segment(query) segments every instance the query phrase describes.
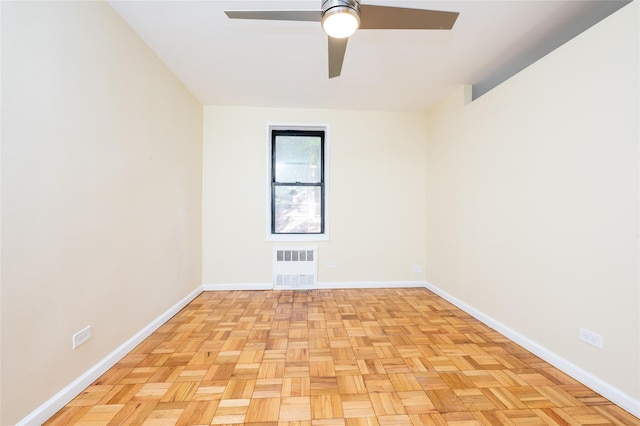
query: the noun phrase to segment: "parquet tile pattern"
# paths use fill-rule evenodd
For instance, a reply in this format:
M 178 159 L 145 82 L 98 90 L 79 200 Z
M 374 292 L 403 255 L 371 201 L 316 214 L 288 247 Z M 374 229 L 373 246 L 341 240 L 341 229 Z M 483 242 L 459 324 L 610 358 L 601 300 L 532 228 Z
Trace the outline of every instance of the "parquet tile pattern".
M 640 420 L 425 289 L 399 289 L 288 291 L 230 291 L 204 292 L 46 423 L 50 425 L 227 425 L 280 426 L 345 425 L 640 425 Z

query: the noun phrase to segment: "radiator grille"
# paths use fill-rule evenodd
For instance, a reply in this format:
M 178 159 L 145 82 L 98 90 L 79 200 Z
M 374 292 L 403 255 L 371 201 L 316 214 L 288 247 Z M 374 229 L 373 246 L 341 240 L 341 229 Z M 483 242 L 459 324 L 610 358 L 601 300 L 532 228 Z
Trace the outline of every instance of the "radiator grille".
M 303 290 L 317 288 L 317 248 L 273 248 L 273 283 L 274 289 Z

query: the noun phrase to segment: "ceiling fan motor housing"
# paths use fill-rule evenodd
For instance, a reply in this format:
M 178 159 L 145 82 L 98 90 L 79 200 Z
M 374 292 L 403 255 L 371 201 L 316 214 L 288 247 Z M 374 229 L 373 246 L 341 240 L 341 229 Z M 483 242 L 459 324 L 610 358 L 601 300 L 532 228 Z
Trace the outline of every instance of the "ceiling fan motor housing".
M 323 0 L 322 7 L 323 14 L 327 13 L 330 10 L 337 7 L 353 9 L 359 16 L 360 10 L 360 4 L 359 0 Z

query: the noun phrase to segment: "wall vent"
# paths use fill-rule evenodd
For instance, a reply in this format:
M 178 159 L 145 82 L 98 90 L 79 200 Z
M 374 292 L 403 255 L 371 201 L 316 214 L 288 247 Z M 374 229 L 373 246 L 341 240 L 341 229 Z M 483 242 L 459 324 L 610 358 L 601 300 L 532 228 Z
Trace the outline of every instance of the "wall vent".
M 317 248 L 273 248 L 273 288 L 277 290 L 305 290 L 317 288 Z

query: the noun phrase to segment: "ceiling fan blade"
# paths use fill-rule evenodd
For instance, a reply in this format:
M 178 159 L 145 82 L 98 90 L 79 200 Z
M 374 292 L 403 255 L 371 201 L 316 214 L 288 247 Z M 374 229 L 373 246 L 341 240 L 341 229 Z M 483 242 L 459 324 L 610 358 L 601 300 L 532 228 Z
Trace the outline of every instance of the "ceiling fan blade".
M 340 76 L 347 45 L 348 38 L 339 38 L 328 37 L 328 54 L 329 74 L 329 78 L 332 78 Z
M 451 29 L 460 13 L 452 12 L 417 9 L 394 7 L 367 5 L 360 4 L 360 29 Z
M 314 10 L 234 10 L 225 12 L 227 16 L 232 19 L 246 19 L 269 20 L 292 21 L 299 21 L 320 22 L 322 18 L 322 11 Z

